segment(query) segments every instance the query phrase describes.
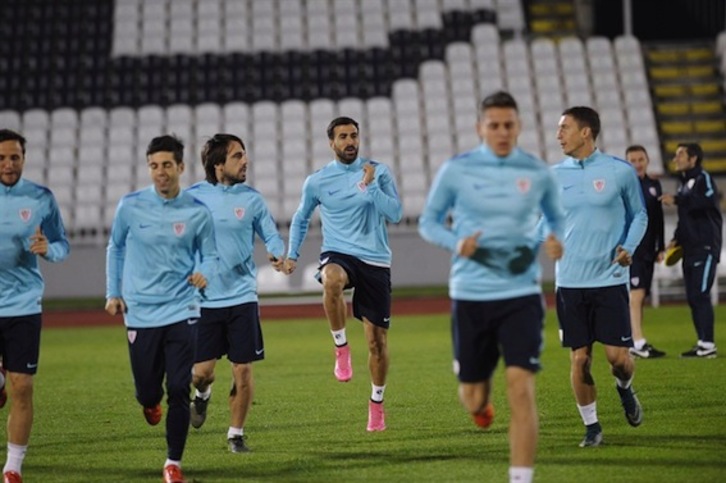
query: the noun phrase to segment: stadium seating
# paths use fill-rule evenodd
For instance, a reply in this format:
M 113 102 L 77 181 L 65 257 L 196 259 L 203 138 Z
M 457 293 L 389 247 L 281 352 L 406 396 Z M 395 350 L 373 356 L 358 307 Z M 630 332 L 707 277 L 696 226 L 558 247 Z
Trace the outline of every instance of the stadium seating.
M 516 96 L 525 128 L 519 145 L 553 163 L 563 156 L 554 135 L 562 108 L 575 104 L 594 105 L 603 117 L 601 147 L 621 157 L 628 143 L 645 144 L 655 161 L 659 161 L 658 136 L 640 48 L 635 38 L 602 39 L 523 40 L 524 18 L 519 0 L 269 0 L 124 0 L 97 2 L 81 0 L 77 6 L 55 5 L 58 15 L 76 15 L 86 23 L 99 44 L 79 55 L 72 50 L 75 26 L 56 34 L 59 55 L 52 59 L 55 74 L 81 68 L 95 74 L 44 89 L 44 80 L 27 87 L 0 83 L 6 104 L 0 107 L 0 125 L 21 130 L 29 140 L 27 176 L 48 184 L 55 191 L 73 234 L 87 236 L 107 230 L 119 197 L 148 183 L 143 163 L 146 143 L 152 136 L 171 131 L 186 142 L 184 184 L 190 184 L 204 177 L 198 154 L 207 136 L 223 130 L 243 137 L 250 157 L 249 182 L 264 194 L 277 221 L 285 224 L 298 204 L 304 176 L 332 160 L 325 129 L 332 117 L 345 114 L 360 121 L 362 132 L 361 153 L 387 163 L 395 174 L 408 222 L 415 223 L 429 185 L 441 164 L 455 153 L 473 148 L 479 142 L 475 129 L 477 98 L 504 87 Z M 661 162 L 650 163 L 655 173 L 663 171 Z

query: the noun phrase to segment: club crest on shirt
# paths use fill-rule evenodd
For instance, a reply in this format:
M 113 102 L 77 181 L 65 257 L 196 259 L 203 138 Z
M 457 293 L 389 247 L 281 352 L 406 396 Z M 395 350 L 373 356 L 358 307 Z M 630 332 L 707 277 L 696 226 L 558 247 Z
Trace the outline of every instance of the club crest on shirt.
M 182 222 L 178 222 L 173 224 L 173 229 L 176 236 L 180 237 L 185 233 L 186 225 L 186 224 Z
M 604 189 L 606 184 L 605 179 L 597 179 L 593 180 L 593 185 L 596 192 L 602 192 Z
M 129 343 L 133 344 L 135 341 L 137 335 L 137 331 L 133 330 L 129 330 L 128 332 L 127 330 L 127 338 L 128 336 Z
M 29 208 L 21 208 L 19 211 L 19 215 L 22 221 L 26 223 L 31 219 L 32 214 L 32 210 Z
M 658 196 L 657 195 L 657 189 L 656 191 L 655 187 L 651 186 L 649 189 L 649 193 L 654 197 Z
M 520 192 L 520 193 L 524 194 L 528 193 L 531 187 L 531 180 L 528 178 L 518 178 L 516 181 L 517 187 Z
M 686 184 L 689 189 L 692 189 L 695 184 L 695 178 L 692 178 L 688 180 Z
M 235 207 L 234 210 L 235 217 L 239 220 L 241 220 L 244 216 L 245 212 L 245 208 L 241 207 Z

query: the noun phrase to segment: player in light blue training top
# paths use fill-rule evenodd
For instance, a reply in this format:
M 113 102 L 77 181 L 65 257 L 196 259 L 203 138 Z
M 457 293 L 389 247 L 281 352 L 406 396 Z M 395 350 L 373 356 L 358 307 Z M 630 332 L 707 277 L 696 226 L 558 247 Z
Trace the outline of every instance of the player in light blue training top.
M 563 111 L 556 136 L 567 158 L 551 168 L 559 183 L 566 217 L 564 257 L 556 264 L 557 308 L 563 347 L 571 347 L 571 381 L 580 413 L 587 430 L 580 447 L 598 446 L 602 441 L 602 429 L 597 419 L 595 385 L 591 371 L 593 342 L 598 341 L 604 345 L 627 421 L 634 427 L 642 422 L 642 409 L 631 385 L 635 366 L 628 350 L 633 345 L 629 309 L 629 266 L 632 262 L 632 256 L 647 228 L 647 215 L 639 182 L 635 171 L 628 162 L 600 152 L 595 144 L 600 128 L 599 113 L 588 107 L 573 107 Z
M 564 217 L 555 180 L 543 161 L 519 149 L 516 145 L 521 128 L 516 100 L 507 92 L 497 92 L 485 97 L 480 106 L 477 130 L 484 144 L 444 162 L 433 183 L 419 225 L 419 232 L 424 239 L 453 253 L 448 292 L 452 300 L 452 334 L 460 400 L 478 426 L 486 428 L 492 424 L 494 413 L 491 397 L 492 378 L 500 355 L 504 358 L 511 415 L 510 436 L 510 481 L 532 482 L 538 430 L 534 375 L 540 368 L 544 311 L 540 282 L 540 268 L 536 260 L 539 243 L 536 224 L 543 213 L 552 232 L 544 243 L 545 251 L 553 260 L 561 256 Z
M 3 471 L 5 481 L 21 481 L 22 465 L 27 448 L 33 417 L 33 378 L 38 366 L 41 325 L 41 301 L 44 289 L 44 283 L 38 265 L 38 255 L 51 262 L 61 262 L 69 256 L 69 247 L 58 205 L 50 190 L 22 177 L 25 160 L 25 137 L 9 129 L 0 129 L 0 353 L 2 360 L 0 371 L 0 408 L 6 404 L 5 371 L 11 383 L 13 402 L 8 416 L 7 433 L 7 458 Z
M 386 222 L 398 223 L 402 216 L 402 208 L 392 173 L 385 165 L 359 157 L 359 127 L 356 121 L 347 117 L 339 117 L 330 122 L 327 130 L 330 146 L 337 157 L 305 180 L 300 204 L 292 219 L 285 271 L 290 274 L 295 268 L 313 211 L 319 206 L 322 223 L 323 244 L 320 257 L 320 279 L 323 286 L 323 302 L 335 345 L 336 364 L 333 373 L 340 382 L 348 382 L 352 377 L 352 368 L 345 330 L 346 308 L 343 292 L 344 288 L 355 287 L 353 298 L 353 315 L 363 322 L 369 349 L 369 365 L 372 381 L 372 393 L 369 409 L 368 431 L 381 431 L 385 429 L 383 399 L 389 360 L 387 345 L 387 331 L 390 324 L 391 285 L 390 280 L 391 251 L 388 242 Z
M 282 268 L 285 247 L 263 197 L 259 192 L 245 184 L 248 161 L 245 145 L 239 137 L 229 134 L 216 134 L 207 141 L 202 151 L 202 160 L 207 180 L 196 184 L 186 191 L 208 205 L 213 217 L 220 260 L 218 274 L 211 279 L 203 301 L 198 330 L 196 355 L 192 381 L 197 391 L 191 405 L 191 425 L 200 429 L 206 418 L 207 405 L 211 394 L 211 385 L 215 379 L 214 369 L 217 360 L 226 354 L 231 363 L 234 383 L 230 398 L 230 424 L 227 435 L 229 450 L 236 453 L 250 451 L 245 443 L 244 424 L 252 403 L 254 391 L 252 362 L 264 359 L 264 347 L 259 315 L 256 277 L 257 269 L 254 260 L 254 244 L 256 234 L 264 241 L 270 259 L 277 270 Z
M 166 423 L 166 434 L 168 454 L 163 470 L 165 481 L 182 481 L 181 460 L 187 437 L 190 418 L 190 383 L 196 343 L 197 321 L 200 314 L 200 296 L 217 270 L 217 256 L 212 215 L 204 204 L 180 189 L 179 178 L 183 170 L 183 144 L 176 138 L 167 135 L 152 139 L 147 149 L 147 166 L 154 185 L 123 197 L 117 208 L 107 250 L 107 312 L 112 315 L 123 314 L 127 328 L 129 351 L 137 398 L 148 424 L 157 425 L 162 417 L 163 378 L 166 374 L 168 412 Z M 201 261 L 195 272 L 196 259 Z

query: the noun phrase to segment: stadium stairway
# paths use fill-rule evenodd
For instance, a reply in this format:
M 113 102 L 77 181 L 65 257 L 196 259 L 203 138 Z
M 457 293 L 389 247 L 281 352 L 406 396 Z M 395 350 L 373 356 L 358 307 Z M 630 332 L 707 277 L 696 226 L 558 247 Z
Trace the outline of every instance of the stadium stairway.
M 670 160 L 679 142 L 699 142 L 704 150 L 704 167 L 713 174 L 726 174 L 726 140 L 723 135 L 726 130 L 726 115 L 723 102 L 723 91 L 719 80 L 713 42 L 699 42 L 684 44 L 653 44 L 645 46 L 645 58 L 663 150 L 663 160 Z M 664 163 L 669 171 L 673 171 L 672 163 Z
M 575 11 L 574 0 L 533 0 L 527 3 L 527 8 L 526 12 L 529 30 L 533 37 L 545 37 L 555 39 L 566 37 L 577 36 L 577 25 Z

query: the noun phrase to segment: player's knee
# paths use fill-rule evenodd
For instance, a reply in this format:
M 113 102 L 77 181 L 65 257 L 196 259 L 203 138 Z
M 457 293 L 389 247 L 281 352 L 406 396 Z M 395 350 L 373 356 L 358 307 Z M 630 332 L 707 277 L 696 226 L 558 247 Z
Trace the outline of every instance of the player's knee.
M 573 368 L 583 372 L 589 372 L 592 360 L 590 356 L 586 353 L 582 352 L 573 352 L 571 360 Z
M 344 269 L 340 266 L 331 264 L 324 267 L 322 273 L 322 282 L 323 288 L 326 293 L 333 294 L 342 293 L 347 282 L 347 275 Z
M 28 403 L 32 400 L 33 392 L 33 376 L 28 374 L 13 373 L 8 375 L 14 404 L 19 403 Z

